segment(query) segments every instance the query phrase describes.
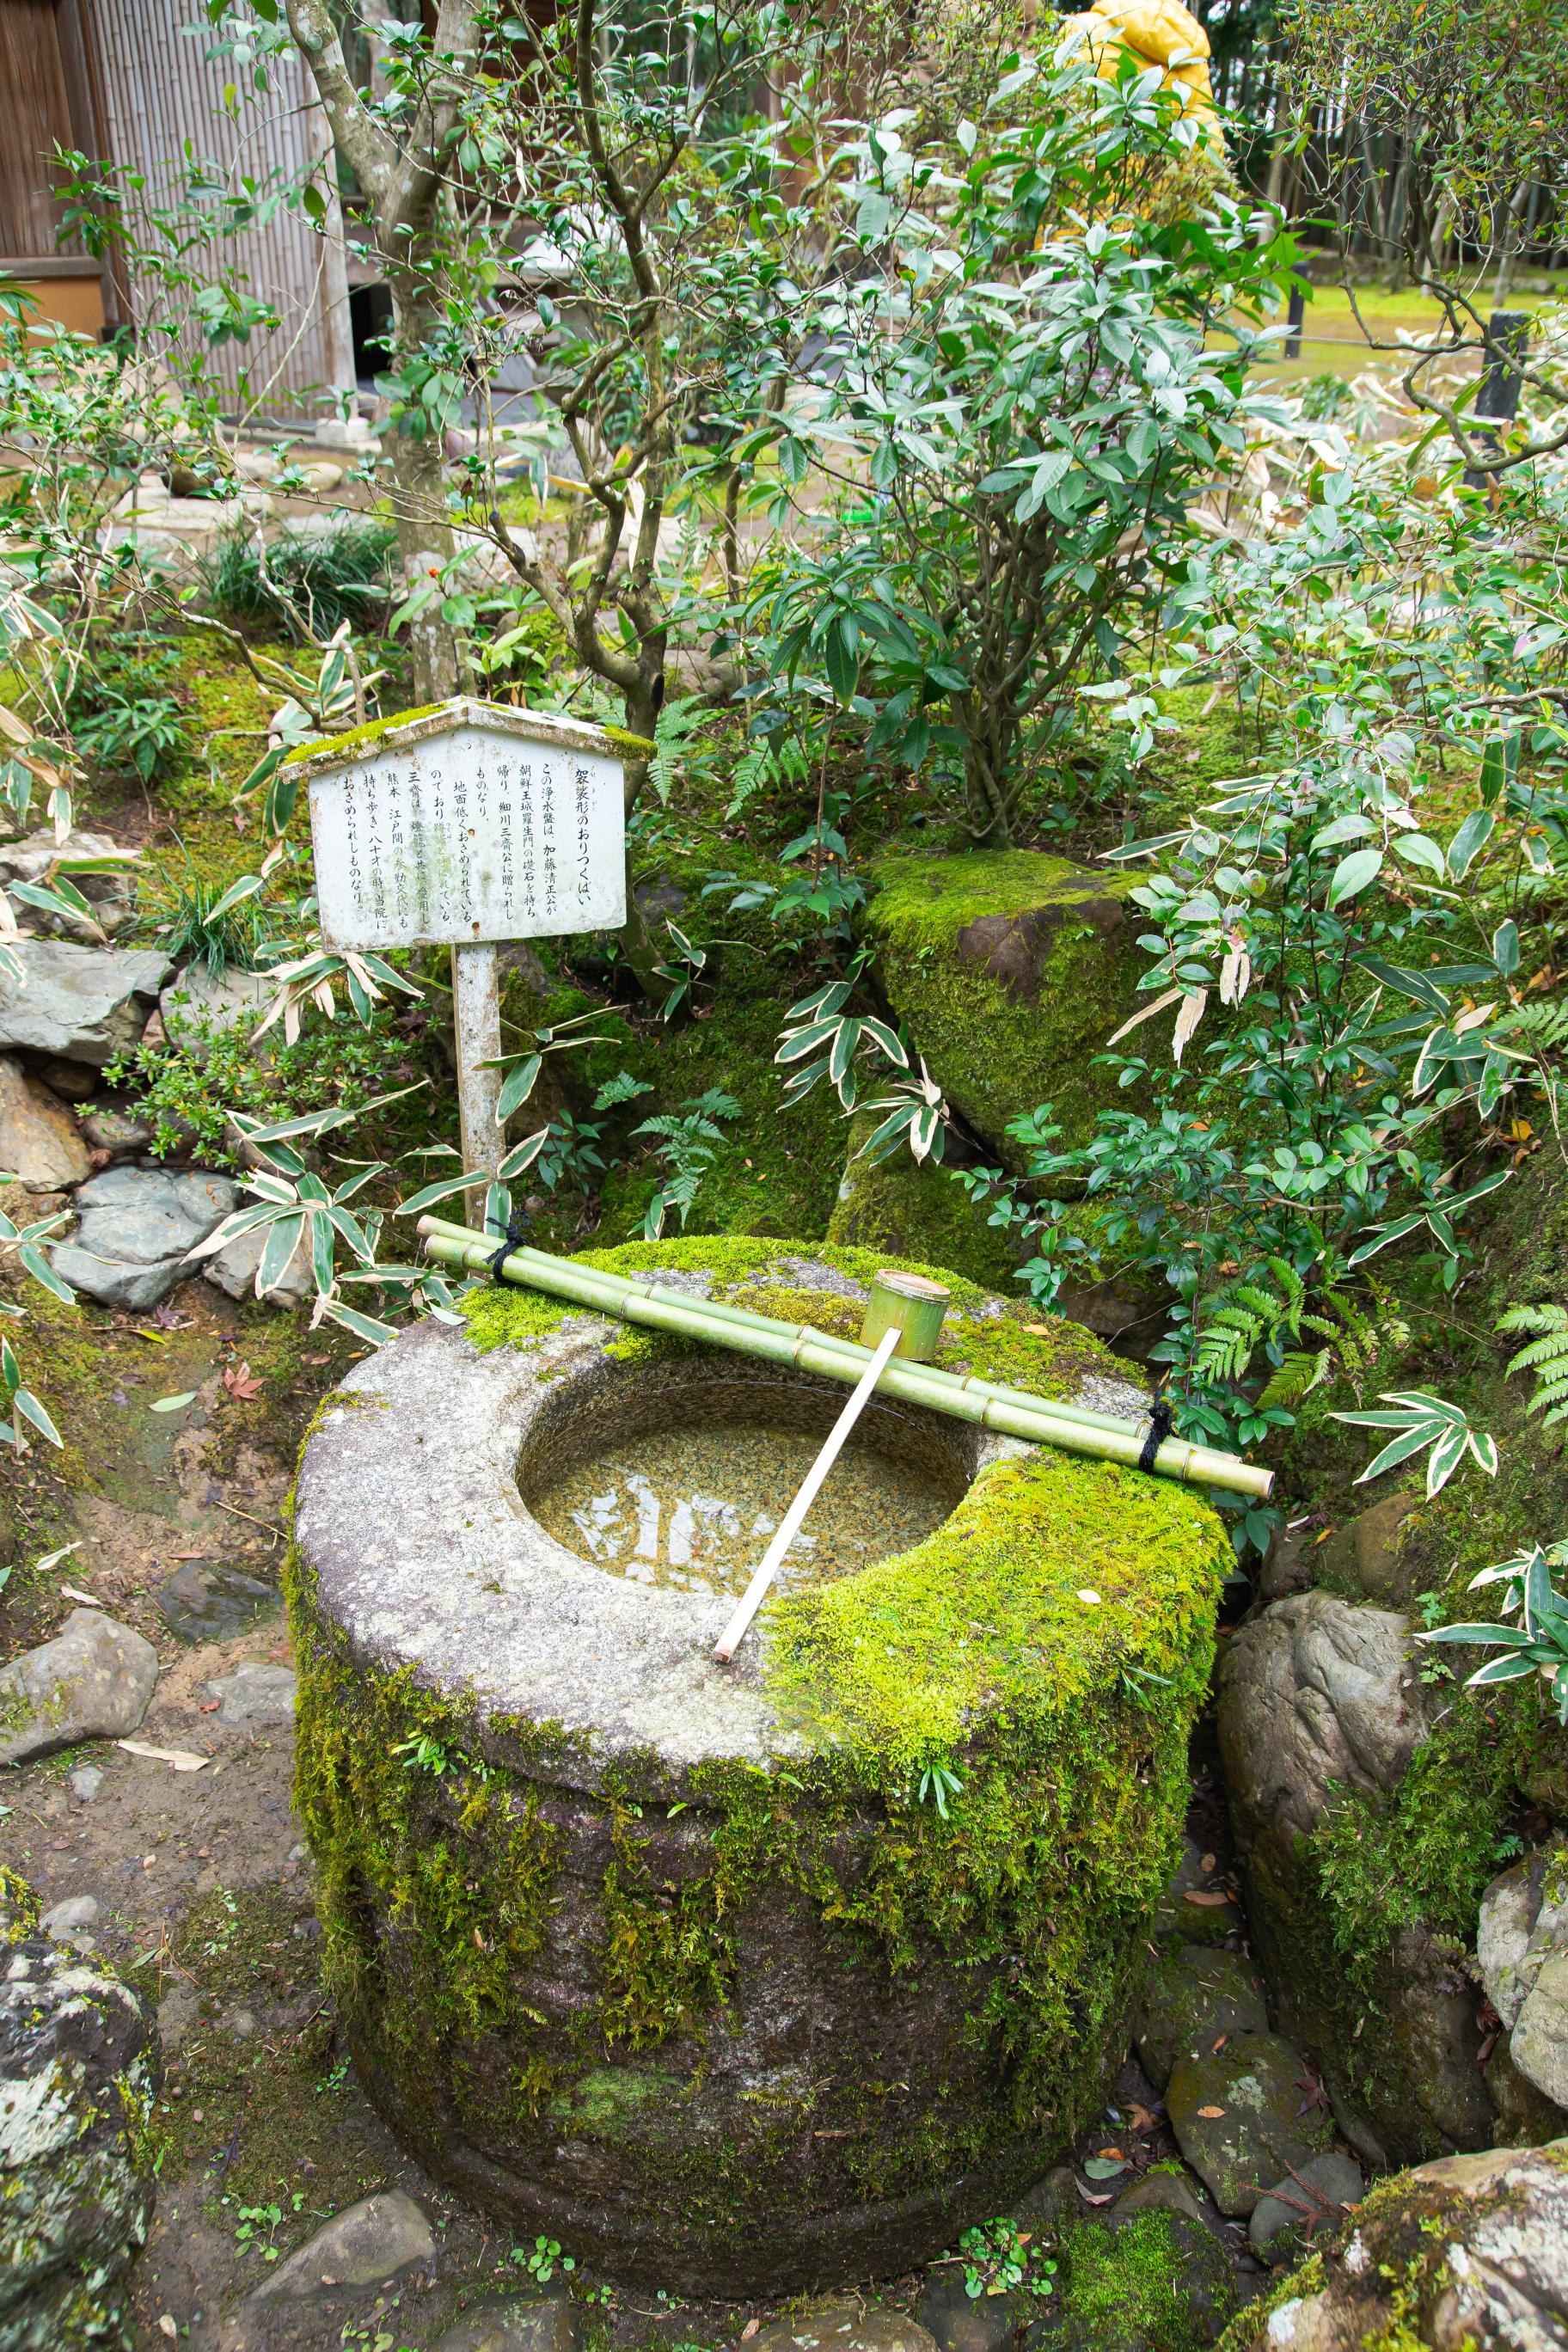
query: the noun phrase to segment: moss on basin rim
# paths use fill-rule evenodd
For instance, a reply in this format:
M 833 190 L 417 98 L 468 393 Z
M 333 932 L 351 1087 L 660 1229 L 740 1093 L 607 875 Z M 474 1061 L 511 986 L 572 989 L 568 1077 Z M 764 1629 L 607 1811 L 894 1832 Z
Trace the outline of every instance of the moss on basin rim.
M 914 1552 L 770 1605 L 747 1688 L 770 1732 L 764 1750 L 687 1760 L 603 1743 L 580 1723 L 507 1711 L 489 1696 L 347 1636 L 314 1572 L 310 1442 L 289 1589 L 300 1675 L 297 1798 L 317 1860 L 331 1980 L 363 2075 L 389 2120 L 431 2168 L 496 2210 L 619 2274 L 700 2294 L 759 2294 L 903 2269 L 1034 2179 L 1092 2114 L 1124 2049 L 1146 1924 L 1173 1858 L 1185 1801 L 1187 1732 L 1208 1678 L 1225 1533 L 1191 1490 L 1062 1454 L 997 1446 L 952 1517 Z M 707 1274 L 712 1292 L 789 1318 L 853 1330 L 876 1255 L 820 1245 L 702 1238 L 590 1254 L 593 1264 Z M 955 1283 L 943 1361 L 1063 1395 L 1119 1370 L 1092 1338 Z M 574 1316 L 525 1292 L 479 1294 L 468 1324 L 479 1352 L 613 1349 L 632 1377 L 692 1351 L 682 1343 Z

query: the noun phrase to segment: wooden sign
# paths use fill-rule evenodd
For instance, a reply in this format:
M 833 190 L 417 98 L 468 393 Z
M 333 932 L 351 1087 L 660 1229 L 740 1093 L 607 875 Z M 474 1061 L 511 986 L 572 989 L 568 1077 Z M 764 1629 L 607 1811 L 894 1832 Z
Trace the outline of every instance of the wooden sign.
M 626 918 L 623 761 L 603 730 L 567 719 L 460 698 L 437 708 L 308 748 L 292 763 L 308 782 L 320 918 L 324 943 L 340 950 L 451 945 L 464 1166 L 493 1172 L 505 1151 L 495 1111 L 503 1073 L 491 1066 L 501 1054 L 496 942 L 620 928 Z

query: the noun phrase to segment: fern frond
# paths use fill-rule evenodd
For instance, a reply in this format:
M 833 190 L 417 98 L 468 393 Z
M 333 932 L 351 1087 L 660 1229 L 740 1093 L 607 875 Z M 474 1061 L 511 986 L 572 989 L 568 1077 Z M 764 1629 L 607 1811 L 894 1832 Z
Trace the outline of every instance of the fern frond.
M 1535 1389 L 1526 1409 L 1529 1415 L 1542 1415 L 1544 1426 L 1568 1416 L 1568 1309 L 1553 1302 L 1511 1306 L 1498 1321 L 1499 1331 L 1527 1332 L 1536 1335 L 1510 1357 L 1506 1369 L 1508 1375 L 1534 1373 Z

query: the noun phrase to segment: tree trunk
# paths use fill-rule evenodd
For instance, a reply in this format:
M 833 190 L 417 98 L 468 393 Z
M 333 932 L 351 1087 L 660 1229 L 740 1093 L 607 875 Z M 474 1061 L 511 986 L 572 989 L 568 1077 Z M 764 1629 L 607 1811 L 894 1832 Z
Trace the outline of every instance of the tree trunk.
M 665 946 L 652 936 L 637 897 L 632 839 L 628 829 L 626 850 L 626 920 L 618 937 L 620 950 L 644 994 L 653 998 L 662 986 L 653 969 L 664 957 Z M 658 676 L 624 689 L 626 722 L 628 732 L 650 741 L 654 737 L 664 686 L 662 656 Z M 647 755 L 631 755 L 625 762 L 625 809 L 628 823 L 647 782 L 649 762 Z
M 454 553 L 455 543 L 447 496 L 445 452 L 441 439 L 430 434 L 420 439 L 394 426 L 389 436 L 395 488 L 393 502 L 401 570 L 408 593 L 438 573 Z M 421 610 L 409 623 L 415 701 L 419 706 L 447 700 L 458 693 L 463 683 L 463 669 L 455 632 L 440 614 L 438 598 Z M 398 285 L 393 280 L 395 360 L 401 363 L 416 354 L 435 327 L 435 320 L 423 305 L 400 300 Z

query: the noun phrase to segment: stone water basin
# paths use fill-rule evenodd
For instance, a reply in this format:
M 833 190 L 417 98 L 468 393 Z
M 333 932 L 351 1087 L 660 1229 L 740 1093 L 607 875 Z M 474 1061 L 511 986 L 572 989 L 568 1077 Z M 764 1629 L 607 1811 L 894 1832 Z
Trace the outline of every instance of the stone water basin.
M 423 1324 L 370 1355 L 325 1403 L 301 1458 L 288 1592 L 300 1675 L 297 1798 L 315 1858 L 329 1976 L 363 2082 L 423 2165 L 523 2236 L 542 2232 L 610 2275 L 703 2297 L 777 2294 L 906 2271 L 1016 2198 L 1098 2110 L 1125 2049 L 1145 1933 L 1180 1838 L 1188 1731 L 1206 1685 L 1226 1536 L 1194 1492 L 877 1398 L 802 1581 L 769 1601 L 730 1666 L 711 1657 L 737 1588 L 845 1397 L 842 1386 L 496 1288 L 475 1295 L 466 1328 Z M 861 1250 L 733 1238 L 628 1245 L 599 1260 L 853 1337 L 879 1258 Z M 1142 1418 L 1144 1393 L 1092 1337 L 945 1276 L 954 1287 L 942 1362 Z M 702 1494 L 729 1548 L 673 1558 L 678 1509 Z M 633 1475 L 659 1503 L 658 1556 L 636 1560 Z M 618 1557 L 592 1555 L 618 1517 Z

